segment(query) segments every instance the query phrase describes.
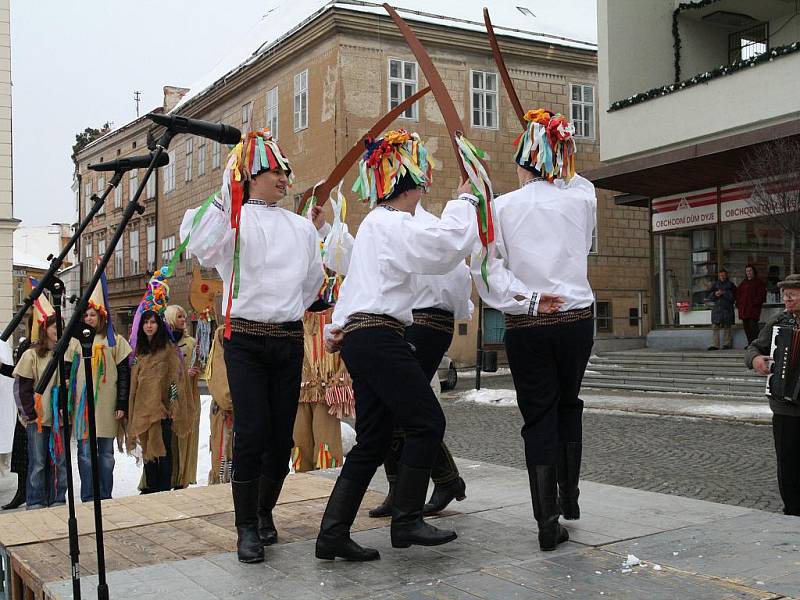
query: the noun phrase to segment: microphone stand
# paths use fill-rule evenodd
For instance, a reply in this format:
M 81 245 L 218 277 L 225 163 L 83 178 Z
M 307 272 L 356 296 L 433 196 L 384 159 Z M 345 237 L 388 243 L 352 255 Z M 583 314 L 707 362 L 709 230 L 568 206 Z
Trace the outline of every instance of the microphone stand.
M 41 395 L 52 377 L 59 363 L 63 363 L 63 358 L 73 337 L 81 341 L 84 357 L 86 353 L 81 332 L 92 328 L 81 327 L 81 319 L 87 308 L 89 300 L 115 250 L 116 246 L 121 240 L 125 229 L 136 212 L 142 214 L 145 209 L 138 201 L 160 157 L 168 147 L 175 132 L 167 128 L 157 143 L 149 165 L 134 195 L 129 202 L 110 242 L 91 279 L 78 301 L 73 314 L 63 333 L 59 332 L 59 339 L 53 351 L 53 356 L 45 368 L 36 385 L 35 391 Z M 98 464 L 96 430 L 94 420 L 93 378 L 90 359 L 86 361 L 85 378 L 89 416 L 90 455 L 93 475 L 95 530 L 98 565 L 98 577 L 97 596 L 98 600 L 109 600 L 109 592 L 105 575 L 105 561 L 102 525 L 102 511 L 99 494 Z M 73 573 L 73 596 L 75 600 L 80 600 L 80 585 Z M 66 414 L 66 393 L 59 393 L 59 399 L 62 410 Z M 94 336 L 93 330 L 89 342 L 88 355 L 91 359 L 91 346 Z M 61 384 L 66 391 L 65 375 L 62 367 Z M 74 537 L 77 551 L 77 526 Z
M 24 301 L 22 306 L 16 313 L 12 319 L 0 335 L 1 341 L 7 341 L 21 322 L 27 312 L 45 289 L 49 289 L 50 281 L 62 267 L 64 260 L 76 243 L 85 229 L 102 207 L 107 197 L 113 189 L 117 187 L 123 176 L 125 170 L 117 170 L 99 198 L 95 193 L 91 197 L 95 203 L 81 222 L 73 235 L 57 257 L 47 256 L 51 263 L 49 268 L 38 284 Z

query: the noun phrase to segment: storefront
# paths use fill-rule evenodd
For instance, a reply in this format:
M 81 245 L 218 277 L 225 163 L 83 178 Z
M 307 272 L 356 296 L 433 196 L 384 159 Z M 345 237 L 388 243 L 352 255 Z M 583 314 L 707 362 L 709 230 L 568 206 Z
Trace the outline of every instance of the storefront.
M 711 304 L 707 299 L 708 289 L 717 278 L 719 269 L 726 269 L 731 280 L 737 285 L 745 278 L 745 266 L 754 265 L 758 276 L 767 286 L 767 301 L 762 310 L 762 321 L 782 307 L 777 283 L 790 272 L 791 238 L 776 220 L 776 215 L 765 215 L 758 205 L 751 200 L 752 185 L 734 184 L 653 199 L 651 204 L 654 259 L 654 289 L 659 309 L 658 325 L 662 327 L 707 326 L 711 325 Z

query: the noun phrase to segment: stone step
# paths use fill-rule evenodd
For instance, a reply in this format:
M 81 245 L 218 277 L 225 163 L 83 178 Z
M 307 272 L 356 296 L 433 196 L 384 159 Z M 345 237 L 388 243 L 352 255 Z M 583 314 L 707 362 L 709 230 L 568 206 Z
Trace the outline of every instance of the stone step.
M 596 363 L 617 364 L 623 364 L 652 365 L 656 366 L 663 365 L 690 365 L 708 367 L 712 367 L 716 366 L 723 367 L 734 366 L 745 368 L 743 357 L 733 357 L 725 359 L 721 358 L 711 358 L 703 360 L 696 358 L 659 357 L 641 356 L 643 357 L 611 355 L 596 355 L 591 357 L 591 361 Z
M 663 377 L 648 375 L 614 373 L 610 374 L 600 373 L 587 369 L 583 380 L 616 382 L 639 386 L 642 389 L 648 389 L 652 386 L 680 386 L 690 388 L 694 386 L 723 391 L 730 391 L 738 389 L 746 390 L 751 393 L 764 389 L 765 379 L 724 378 L 710 377 L 689 377 L 685 376 L 677 377 L 671 376 Z
M 697 395 L 698 394 L 729 397 L 740 399 L 747 399 L 757 401 L 766 401 L 765 397 L 763 393 L 757 393 L 739 389 L 732 390 L 707 389 L 700 387 L 692 386 L 686 387 L 671 385 L 651 385 L 644 389 L 642 385 L 622 383 L 585 378 L 583 383 L 582 388 L 593 389 L 610 389 L 644 391 L 661 392 L 681 393 Z
M 611 373 L 615 372 L 640 374 L 649 373 L 656 376 L 675 375 L 695 375 L 744 378 L 761 378 L 751 370 L 743 367 L 726 366 L 722 367 L 710 367 L 687 365 L 641 365 L 632 363 L 623 365 L 606 363 L 596 363 L 592 360 L 586 368 L 597 371 Z

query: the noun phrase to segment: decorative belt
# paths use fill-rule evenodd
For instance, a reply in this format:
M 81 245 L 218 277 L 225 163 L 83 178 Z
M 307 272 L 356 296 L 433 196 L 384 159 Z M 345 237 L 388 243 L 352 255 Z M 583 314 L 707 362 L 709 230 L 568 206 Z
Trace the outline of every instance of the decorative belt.
M 261 336 L 277 338 L 288 338 L 302 342 L 303 340 L 303 327 L 301 321 L 297 321 L 282 323 L 267 323 L 247 320 L 240 318 L 231 318 L 231 331 L 237 333 L 255 336 Z
M 548 314 L 534 315 L 513 315 L 505 314 L 505 325 L 506 329 L 515 329 L 532 327 L 549 326 L 569 324 L 593 318 L 593 308 L 587 307 Z
M 350 315 L 343 329 L 345 335 L 354 331 L 364 329 L 371 328 L 384 327 L 388 328 L 402 337 L 404 336 L 405 327 L 402 322 L 392 317 L 386 315 L 361 312 L 357 312 Z
M 422 326 L 452 335 L 454 332 L 454 314 L 445 310 L 436 308 L 425 308 L 423 309 L 416 309 L 412 311 L 414 321 L 414 325 Z

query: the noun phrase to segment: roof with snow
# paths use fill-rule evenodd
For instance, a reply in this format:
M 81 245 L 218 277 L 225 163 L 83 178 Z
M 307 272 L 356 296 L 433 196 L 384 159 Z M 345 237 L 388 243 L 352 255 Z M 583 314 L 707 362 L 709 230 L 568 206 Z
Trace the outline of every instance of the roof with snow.
M 472 31 L 485 32 L 482 9 L 488 7 L 496 34 L 531 41 L 593 51 L 597 49 L 596 0 L 561 0 L 556 3 L 543 0 L 439 0 L 434 3 L 429 0 L 395 0 L 392 4 L 404 20 L 437 24 Z M 270 0 L 267 11 L 259 22 L 241 36 L 224 57 L 199 80 L 192 84 L 189 91 L 175 108 L 177 110 L 213 87 L 218 81 L 252 63 L 286 38 L 327 11 L 336 8 L 378 15 L 388 15 L 380 2 L 369 0 Z

